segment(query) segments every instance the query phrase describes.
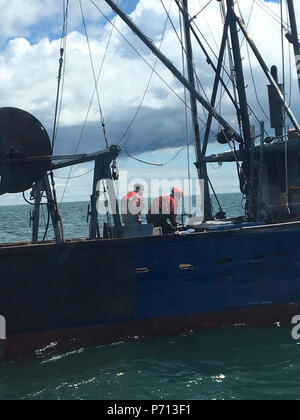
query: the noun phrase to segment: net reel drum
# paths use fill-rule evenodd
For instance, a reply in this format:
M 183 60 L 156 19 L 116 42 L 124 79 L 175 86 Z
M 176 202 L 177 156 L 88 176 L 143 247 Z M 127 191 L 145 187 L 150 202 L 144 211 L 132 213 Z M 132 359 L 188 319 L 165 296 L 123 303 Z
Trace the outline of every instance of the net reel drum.
M 14 108 L 0 108 L 0 194 L 11 193 L 18 193 L 26 191 L 43 178 L 51 167 L 51 158 L 52 152 L 51 143 L 47 132 L 43 125 L 32 115 L 22 110 Z

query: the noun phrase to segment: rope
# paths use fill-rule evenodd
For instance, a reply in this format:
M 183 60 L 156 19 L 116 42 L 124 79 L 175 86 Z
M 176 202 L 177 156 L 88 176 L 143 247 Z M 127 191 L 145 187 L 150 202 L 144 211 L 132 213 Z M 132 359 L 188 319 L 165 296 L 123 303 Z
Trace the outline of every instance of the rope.
M 281 24 L 281 38 L 282 58 L 282 62 L 283 84 L 283 91 L 284 99 L 286 96 L 286 84 L 285 63 L 285 43 L 284 45 L 285 36 L 283 22 L 283 0 L 280 0 L 280 4 Z M 289 193 L 288 195 L 289 189 L 288 168 L 288 143 L 286 140 L 285 145 L 285 177 L 286 197 L 285 197 L 287 209 L 290 214 L 291 214 L 291 212 L 289 206 Z M 285 110 L 285 116 L 284 133 L 286 137 L 287 135 L 287 114 Z
M 249 46 L 247 42 L 246 46 L 248 58 L 250 70 L 252 81 L 255 93 L 256 99 L 257 102 L 262 112 L 266 119 L 270 122 L 270 118 L 265 111 L 261 103 L 259 98 L 256 84 L 253 70 Z
M 83 177 L 91 173 L 94 169 L 92 167 L 92 169 L 83 174 L 76 176 L 61 177 L 56 175 L 55 174 L 55 178 L 63 180 L 67 180 L 76 179 Z
M 185 128 L 186 132 L 187 152 L 187 161 L 188 163 L 187 168 L 189 184 L 189 213 L 191 213 L 192 205 L 192 197 L 191 178 L 190 157 L 190 150 L 189 146 L 190 146 L 189 132 L 188 115 L 188 111 L 186 105 L 185 108 Z M 179 14 L 180 34 L 182 42 L 181 43 L 183 46 L 183 23 L 182 21 L 183 17 L 179 9 Z M 185 51 L 182 47 L 182 62 L 183 74 L 185 78 L 185 66 L 186 62 Z M 187 104 L 187 90 L 185 86 L 184 88 L 184 95 L 185 101 Z
M 158 72 L 142 55 L 125 36 L 121 32 L 107 16 L 99 7 L 93 0 L 89 0 L 94 6 L 102 15 L 115 29 L 125 41 L 136 53 L 145 63 L 147 66 L 154 70 L 154 72 L 158 77 L 173 93 L 178 99 L 192 111 L 190 105 L 186 104 L 184 100 L 175 90 Z M 203 124 L 205 124 L 205 122 L 198 116 L 199 121 Z M 216 133 L 214 133 L 211 129 L 212 134 L 216 137 Z
M 61 38 L 60 53 L 59 65 L 58 76 L 57 93 L 56 98 L 55 112 L 53 129 L 52 142 L 52 152 L 53 152 L 57 135 L 58 126 L 62 107 L 62 103 L 64 83 L 65 75 L 65 63 L 64 58 L 66 50 L 66 40 L 68 29 L 68 20 L 69 0 L 67 2 L 65 5 L 65 0 L 63 5 L 64 9 L 63 26 Z
M 76 147 L 75 154 L 78 152 L 83 136 L 86 126 L 90 112 L 94 99 L 99 82 L 102 72 L 107 55 L 109 46 L 111 41 L 114 29 L 112 26 L 111 30 L 106 47 L 97 78 L 97 84 L 94 88 L 94 90 L 89 105 L 84 122 Z M 69 171 L 69 176 L 68 174 L 67 180 L 62 196 L 60 205 L 60 207 L 62 203 L 68 186 L 69 179 L 73 179 L 75 178 L 71 176 L 73 170 L 73 166 L 72 166 Z M 114 22 L 116 22 L 117 16 L 116 16 L 114 20 Z
M 120 145 L 126 137 L 131 128 L 136 120 L 137 117 L 143 105 L 145 99 L 150 87 L 150 85 L 152 81 L 154 73 L 154 68 L 155 70 L 158 61 L 158 57 L 156 57 L 153 68 L 151 71 L 150 77 L 147 84 L 144 94 L 140 103 L 130 123 L 118 142 L 118 145 Z M 161 49 L 166 30 L 167 27 L 168 17 L 167 18 L 164 27 L 162 37 L 160 43 L 159 49 Z M 170 0 L 169 11 L 171 10 L 172 0 Z M 124 143 L 127 144 L 127 142 Z
M 177 152 L 176 153 L 170 160 L 164 163 L 154 163 L 150 162 L 137 158 L 133 156 L 129 153 L 126 150 L 122 149 L 122 152 L 128 156 L 130 158 L 136 161 L 149 166 L 162 167 L 166 166 L 173 162 L 179 155 L 179 154 L 187 148 L 186 144 L 184 147 Z
M 92 71 L 95 85 L 95 89 L 96 91 L 98 104 L 101 120 L 106 147 L 109 148 L 108 141 L 107 133 L 106 130 L 105 121 L 101 104 L 99 92 L 97 85 L 97 81 L 94 64 L 92 54 L 89 38 L 87 27 L 81 0 L 79 0 L 79 3 L 81 11 L 82 19 L 85 31 L 86 37 L 89 53 Z
M 290 28 L 290 25 L 282 19 L 281 18 L 278 14 L 269 8 L 263 1 L 259 0 L 254 0 L 257 5 L 261 8 L 274 20 L 280 25 L 285 25 L 285 28 L 288 32 Z M 299 37 L 299 34 L 298 35 Z
M 213 1 L 214 0 L 209 0 L 209 1 L 196 15 L 190 19 L 190 23 L 191 22 L 196 19 Z

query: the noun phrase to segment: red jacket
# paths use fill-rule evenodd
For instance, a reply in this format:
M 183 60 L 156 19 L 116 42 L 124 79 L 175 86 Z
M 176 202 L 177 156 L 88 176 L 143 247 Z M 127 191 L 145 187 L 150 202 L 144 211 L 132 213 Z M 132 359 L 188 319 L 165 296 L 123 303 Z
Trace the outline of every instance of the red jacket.
M 173 196 L 163 196 L 154 200 L 150 209 L 149 210 L 149 214 L 156 215 L 162 215 L 166 216 L 167 219 L 170 219 L 173 224 L 177 224 L 177 216 L 178 204 L 176 200 L 175 200 Z
M 130 212 L 130 209 L 134 209 L 134 207 L 139 208 L 142 210 L 143 202 L 143 198 L 137 192 L 133 191 L 131 192 L 130 192 L 123 198 L 122 203 L 122 214 L 131 216 L 135 216 L 138 220 L 141 220 L 141 211 L 137 214 Z

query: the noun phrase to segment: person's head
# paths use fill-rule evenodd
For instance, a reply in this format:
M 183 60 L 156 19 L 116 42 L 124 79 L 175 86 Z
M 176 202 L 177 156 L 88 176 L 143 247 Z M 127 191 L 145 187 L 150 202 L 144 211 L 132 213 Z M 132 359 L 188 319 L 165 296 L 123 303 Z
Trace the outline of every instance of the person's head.
M 134 191 L 139 194 L 142 195 L 143 195 L 144 190 L 144 186 L 141 184 L 135 184 L 134 187 Z
M 171 194 L 174 198 L 180 199 L 184 196 L 184 192 L 182 188 L 176 186 L 174 187 L 173 188 Z

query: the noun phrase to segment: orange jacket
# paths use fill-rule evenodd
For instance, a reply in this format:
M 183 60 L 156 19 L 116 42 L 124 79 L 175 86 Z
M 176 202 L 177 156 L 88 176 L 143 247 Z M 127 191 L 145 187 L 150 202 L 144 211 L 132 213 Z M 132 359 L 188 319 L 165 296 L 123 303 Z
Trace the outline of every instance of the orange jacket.
M 143 198 L 137 192 L 133 191 L 127 194 L 122 201 L 122 213 L 134 216 L 136 216 L 138 220 L 141 220 L 141 211 L 137 214 L 132 214 L 130 211 L 130 207 L 131 209 L 134 205 L 137 208 L 142 208 L 143 202 Z
M 174 198 L 173 196 L 161 196 L 153 201 L 151 208 L 149 210 L 149 214 L 156 215 L 162 215 L 166 216 L 166 218 L 170 219 L 172 223 L 176 225 L 177 223 L 177 217 L 178 203 Z

